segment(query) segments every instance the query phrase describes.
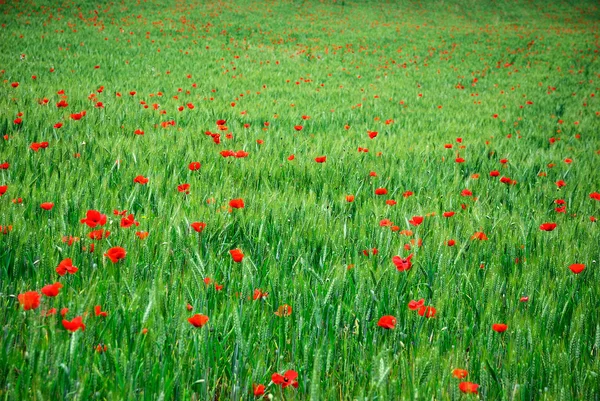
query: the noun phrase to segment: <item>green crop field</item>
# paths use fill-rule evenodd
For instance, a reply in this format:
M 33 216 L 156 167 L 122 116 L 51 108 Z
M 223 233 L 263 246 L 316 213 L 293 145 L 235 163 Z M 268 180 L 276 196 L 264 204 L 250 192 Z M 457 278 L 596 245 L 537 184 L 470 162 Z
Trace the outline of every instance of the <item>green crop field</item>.
M 477 400 L 600 400 L 600 59 L 600 3 L 593 1 L 510 0 L 382 1 L 339 0 L 305 1 L 98 1 L 0 0 L 0 400 Z

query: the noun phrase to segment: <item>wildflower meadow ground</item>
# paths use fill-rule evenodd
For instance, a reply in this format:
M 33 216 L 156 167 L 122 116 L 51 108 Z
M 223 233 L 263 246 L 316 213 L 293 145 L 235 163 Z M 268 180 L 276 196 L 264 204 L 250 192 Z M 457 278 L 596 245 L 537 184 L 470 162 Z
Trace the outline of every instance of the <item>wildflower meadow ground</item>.
M 0 0 L 0 400 L 17 400 L 595 400 L 600 400 L 600 118 L 599 5 L 594 1 L 511 0 L 381 1 L 343 0 L 301 1 L 87 1 Z

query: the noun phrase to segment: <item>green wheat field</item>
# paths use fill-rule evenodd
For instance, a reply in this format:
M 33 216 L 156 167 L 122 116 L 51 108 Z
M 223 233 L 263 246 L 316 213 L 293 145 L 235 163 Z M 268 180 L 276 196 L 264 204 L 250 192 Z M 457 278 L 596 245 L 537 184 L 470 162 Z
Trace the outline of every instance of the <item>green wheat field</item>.
M 318 1 L 97 1 L 0 0 L 0 400 L 580 400 L 600 400 L 600 61 L 600 3 L 593 1 L 407 1 L 326 0 Z

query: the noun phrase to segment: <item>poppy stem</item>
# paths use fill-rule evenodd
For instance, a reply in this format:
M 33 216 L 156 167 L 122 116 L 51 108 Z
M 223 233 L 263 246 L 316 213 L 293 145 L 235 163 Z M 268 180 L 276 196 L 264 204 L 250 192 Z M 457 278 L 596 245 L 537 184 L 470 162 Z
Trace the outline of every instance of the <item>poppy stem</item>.
M 201 235 L 200 233 L 198 236 L 198 251 L 200 257 L 202 253 L 201 251 L 202 249 Z

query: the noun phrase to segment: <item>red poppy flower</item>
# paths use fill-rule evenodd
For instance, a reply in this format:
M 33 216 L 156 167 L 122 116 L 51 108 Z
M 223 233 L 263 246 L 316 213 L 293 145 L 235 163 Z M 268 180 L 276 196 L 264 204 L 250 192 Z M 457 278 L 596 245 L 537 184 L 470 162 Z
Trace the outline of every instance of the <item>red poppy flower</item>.
M 468 376 L 468 372 L 467 370 L 456 368 L 458 369 L 454 369 L 452 372 L 453 377 L 460 379 L 466 378 Z
M 178 185 L 177 189 L 179 193 L 180 192 L 185 193 L 185 194 L 189 194 L 189 192 L 190 184 L 185 183 L 185 184 Z
M 249 153 L 242 150 L 238 150 L 240 151 L 235 152 L 234 156 L 237 158 L 243 158 L 247 157 Z
M 452 240 L 448 240 L 446 244 L 448 245 L 446 246 L 454 246 L 455 244 L 455 240 L 451 239 Z
M 138 238 L 142 240 L 146 239 L 149 235 L 149 232 L 137 231 L 135 234 Z
M 57 313 L 57 309 L 56 308 L 52 308 L 47 311 L 43 312 L 42 311 L 42 316 L 46 317 L 55 315 Z
M 19 86 L 19 82 L 14 82 L 12 83 L 11 84 L 11 85 L 13 88 L 17 88 Z
M 450 217 L 454 216 L 455 212 L 453 211 L 443 212 L 443 217 L 449 218 Z
M 63 327 L 67 330 L 71 332 L 75 332 L 80 328 L 81 328 L 83 332 L 85 330 L 85 326 L 82 321 L 82 318 L 83 317 L 79 316 L 74 318 L 70 321 L 66 320 L 62 320 Z
M 59 122 L 58 122 L 52 126 L 54 127 L 52 128 L 59 129 L 63 126 L 63 123 Z
M 216 123 L 217 126 L 222 126 L 226 124 L 226 120 L 220 119 L 221 120 L 217 120 Z
M 50 202 L 45 202 L 40 205 L 41 208 L 48 211 L 52 209 L 54 205 L 54 203 Z
M 274 373 L 272 376 L 272 380 L 274 384 L 283 386 L 281 388 L 285 388 L 289 386 L 293 386 L 294 388 L 298 388 L 298 383 L 296 380 L 298 376 L 297 372 L 293 370 L 288 370 L 282 375 L 278 373 Z
M 381 317 L 377 323 L 379 327 L 381 327 L 385 329 L 394 329 L 396 324 L 397 320 L 394 316 L 388 315 L 386 315 Z
M 326 156 L 319 156 L 321 157 L 316 157 L 315 160 L 317 163 L 322 163 L 326 162 Z
M 465 161 L 465 159 L 461 157 L 457 157 L 455 160 L 456 163 L 464 163 Z
M 243 261 L 244 255 L 240 249 L 234 249 L 229 251 L 234 262 L 239 263 Z
M 202 222 L 193 222 L 195 223 L 191 223 L 190 225 L 196 232 L 201 233 L 205 228 L 206 227 L 206 223 Z
M 600 193 L 596 192 L 589 194 L 589 196 L 590 198 L 595 200 L 600 201 Z
M 201 164 L 198 162 L 191 162 L 188 167 L 189 167 L 190 170 L 193 171 L 199 170 L 201 168 Z
M 0 186 L 0 196 L 4 195 L 7 192 L 8 186 L 6 185 L 2 186 Z
M 367 131 L 368 135 L 370 139 L 374 139 L 378 134 L 378 132 L 374 131 Z
M 386 205 L 391 206 L 393 206 L 397 204 L 397 202 L 395 200 L 391 199 L 387 200 L 386 201 Z
M 287 304 L 282 304 L 284 305 L 280 305 L 277 310 L 274 314 L 279 317 L 287 317 L 291 315 L 292 313 L 292 308 L 291 306 Z
M 45 296 L 50 297 L 54 297 L 58 295 L 60 290 L 63 286 L 61 283 L 57 282 L 56 283 L 48 285 L 42 287 L 41 291 Z
M 524 296 L 520 298 L 519 301 L 522 302 L 527 302 L 529 301 L 529 297 L 528 296 Z
M 414 216 L 408 221 L 411 225 L 415 226 L 419 226 L 423 222 L 424 218 L 421 216 Z
M 469 382 L 462 382 L 460 383 L 459 384 L 459 388 L 461 392 L 466 393 L 470 393 L 477 394 L 478 392 L 479 384 L 477 384 Z
M 407 258 L 402 258 L 399 256 L 393 256 L 392 260 L 398 271 L 405 271 L 409 270 L 412 266 L 411 260 L 414 254 L 410 254 Z
M 557 226 L 557 224 L 555 223 L 544 223 L 540 225 L 540 230 L 547 231 L 553 231 Z
M 124 217 L 121 219 L 120 226 L 123 228 L 128 228 L 134 225 L 137 226 L 139 226 L 139 222 L 135 221 L 133 213 L 128 215 L 130 216 Z
M 144 131 L 140 129 L 136 129 L 134 132 L 135 135 L 144 135 Z
M 346 197 L 346 201 L 352 203 L 350 202 L 354 202 L 355 198 L 355 196 L 353 195 L 347 195 Z
M 468 190 L 469 189 L 465 189 L 461 191 L 461 196 L 468 197 L 472 196 L 473 195 L 472 191 Z
M 110 236 L 110 231 L 102 229 L 101 229 L 90 232 L 88 235 L 89 238 L 93 240 L 101 240 L 104 238 L 108 238 L 109 234 Z
M 145 176 L 139 175 L 134 178 L 133 182 L 136 183 L 143 185 L 147 184 L 149 181 L 149 179 L 144 177 Z
M 209 318 L 208 316 L 200 314 L 196 314 L 190 318 L 188 318 L 188 322 L 194 326 L 195 327 L 201 327 L 205 325 L 208 322 Z
M 369 254 L 376 255 L 378 254 L 378 250 L 377 248 L 373 248 L 370 250 L 364 250 L 362 251 L 365 256 L 369 256 Z
M 506 324 L 501 323 L 497 323 L 492 325 L 492 330 L 493 330 L 499 333 L 502 333 L 506 331 L 508 327 Z
M 71 274 L 75 274 L 78 270 L 78 268 L 74 266 L 73 267 L 72 260 L 69 258 L 62 260 L 59 264 L 56 269 L 56 271 L 60 276 L 64 276 L 67 273 Z
M 566 182 L 562 180 L 558 180 L 555 184 L 556 184 L 557 188 L 561 188 L 565 186 L 566 186 Z
M 94 307 L 95 315 L 98 316 L 104 317 L 108 316 L 108 313 L 106 311 L 102 311 L 100 305 L 97 305 Z
M 569 269 L 575 274 L 579 274 L 584 270 L 586 266 L 583 264 L 573 264 L 569 266 Z
M 378 188 L 375 190 L 375 194 L 378 195 L 386 195 L 388 192 L 386 188 Z
M 98 344 L 97 346 L 96 344 L 95 351 L 98 353 L 103 353 L 107 351 L 108 349 L 107 345 L 102 344 Z
M 23 306 L 24 310 L 37 309 L 40 304 L 41 294 L 35 291 L 29 291 L 18 295 L 18 299 L 19 303 Z
M 419 310 L 424 304 L 424 299 L 421 299 L 418 301 L 411 300 L 408 304 L 408 308 L 411 310 Z
M 116 247 L 111 248 L 103 255 L 108 257 L 113 263 L 117 263 L 120 260 L 125 258 L 126 256 L 126 252 L 124 248 L 118 246 Z
M 471 237 L 472 240 L 474 240 L 474 239 L 482 241 L 483 240 L 488 240 L 488 238 L 484 232 L 475 232 Z
M 259 385 L 253 384 L 253 395 L 256 397 L 260 397 L 264 395 L 265 393 L 265 386 L 262 384 L 257 384 Z
M 269 294 L 268 292 L 264 292 L 260 289 L 255 289 L 253 295 L 253 300 L 256 300 L 266 298 Z
M 59 108 L 65 108 L 69 105 L 68 104 L 64 99 L 57 102 L 56 107 Z
M 98 225 L 103 226 L 105 225 L 107 220 L 106 215 L 102 214 L 99 212 L 95 210 L 88 210 L 86 214 L 86 218 L 80 220 L 81 223 L 85 223 L 87 225 L 92 228 L 96 227 Z
M 501 177 L 500 180 L 500 182 L 508 185 L 515 185 L 516 183 L 516 181 L 511 179 L 512 178 L 506 177 Z
M 238 198 L 230 201 L 229 204 L 230 207 L 236 209 L 244 208 L 245 206 L 244 201 L 242 198 Z
M 404 192 L 403 195 L 404 198 L 407 198 L 413 195 L 414 193 L 411 191 L 408 190 Z
M 299 125 L 295 125 L 294 128 L 296 131 L 301 131 L 303 128 L 303 126 Z
M 427 318 L 431 318 L 434 317 L 437 311 L 434 307 L 430 306 L 421 306 L 418 311 L 418 313 L 419 315 Z
M 291 161 L 295 159 L 295 155 L 294 154 L 290 154 L 292 155 L 288 156 L 287 160 Z
M 394 224 L 393 223 L 390 219 L 384 219 L 379 222 L 380 227 L 390 227 Z
M 68 246 L 72 246 L 75 242 L 79 241 L 79 238 L 77 237 L 67 236 L 63 236 L 62 238 L 62 242 L 65 243 L 67 243 Z
M 40 149 L 44 149 L 48 147 L 50 143 L 46 142 L 42 142 L 40 143 L 32 143 L 30 146 L 30 148 L 36 152 Z

